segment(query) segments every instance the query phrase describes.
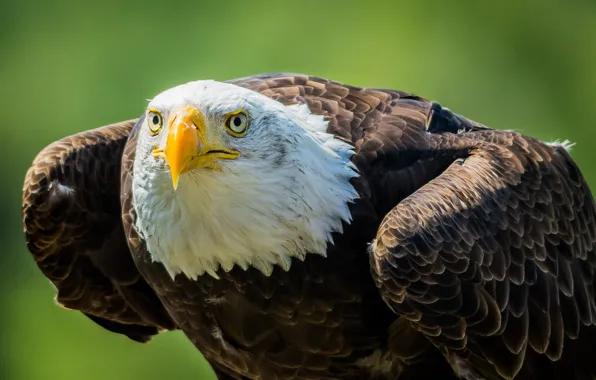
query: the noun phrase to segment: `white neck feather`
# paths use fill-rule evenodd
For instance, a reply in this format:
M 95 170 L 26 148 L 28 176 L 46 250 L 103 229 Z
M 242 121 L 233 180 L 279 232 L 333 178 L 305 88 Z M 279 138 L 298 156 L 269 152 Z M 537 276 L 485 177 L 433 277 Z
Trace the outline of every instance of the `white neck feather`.
M 306 106 L 285 107 L 296 131 L 285 144 L 284 159 L 276 163 L 255 159 L 238 159 L 224 171 L 201 169 L 182 175 L 177 190 L 173 190 L 169 171 L 150 171 L 137 159 L 134 166 L 133 194 L 137 220 L 136 228 L 145 240 L 152 259 L 163 264 L 172 277 L 181 272 L 192 280 L 205 273 L 217 278 L 216 271 L 220 268 L 228 272 L 236 265 L 245 269 L 252 265 L 268 277 L 276 264 L 289 271 L 292 258 L 304 259 L 307 253 L 325 255 L 332 232 L 342 232 L 342 221 L 351 222 L 348 204 L 358 198 L 358 194 L 350 183 L 350 179 L 358 175 L 350 159 L 353 153 L 351 146 L 326 133 L 327 124 L 322 116 L 312 115 Z

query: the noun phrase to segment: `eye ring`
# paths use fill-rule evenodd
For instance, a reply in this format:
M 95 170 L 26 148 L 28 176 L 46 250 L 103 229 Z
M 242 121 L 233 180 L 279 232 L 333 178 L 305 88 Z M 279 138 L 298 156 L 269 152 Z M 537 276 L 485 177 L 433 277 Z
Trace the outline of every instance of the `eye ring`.
M 147 123 L 149 130 L 150 134 L 153 136 L 159 133 L 163 126 L 163 119 L 160 113 L 155 109 L 152 108 L 148 110 L 147 117 Z
M 228 114 L 225 123 L 226 128 L 229 134 L 235 137 L 240 137 L 245 135 L 248 129 L 249 119 L 247 115 L 244 111 L 239 111 Z

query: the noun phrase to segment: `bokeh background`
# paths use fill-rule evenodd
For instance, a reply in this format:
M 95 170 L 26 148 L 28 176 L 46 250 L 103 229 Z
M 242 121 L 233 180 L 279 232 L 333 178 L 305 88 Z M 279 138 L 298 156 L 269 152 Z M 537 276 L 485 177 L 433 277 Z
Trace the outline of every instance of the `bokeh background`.
M 289 71 L 313 74 L 361 86 L 397 88 L 438 101 L 457 112 L 495 128 L 514 129 L 546 140 L 569 139 L 578 143 L 571 152 L 596 191 L 596 107 L 596 1 L 556 1 L 378 1 L 371 2 L 293 1 L 269 1 L 216 2 L 143 0 L 133 1 L 24 0 L 0 1 L 0 130 L 1 134 L 0 241 L 0 380 L 174 379 L 214 379 L 210 369 L 181 333 L 162 334 L 144 346 L 103 330 L 78 313 L 54 306 L 52 288 L 35 266 L 24 245 L 20 209 L 22 181 L 27 168 L 37 152 L 46 145 L 66 135 L 140 115 L 148 98 L 171 86 L 195 79 L 230 79 L 269 71 Z

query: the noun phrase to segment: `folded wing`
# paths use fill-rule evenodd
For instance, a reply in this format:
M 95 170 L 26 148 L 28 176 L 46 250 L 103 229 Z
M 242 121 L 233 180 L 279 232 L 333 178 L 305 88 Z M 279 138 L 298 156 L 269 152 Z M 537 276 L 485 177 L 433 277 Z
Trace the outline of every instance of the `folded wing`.
M 175 326 L 156 295 L 141 276 L 132 260 L 121 220 L 120 195 L 120 169 L 122 152 L 136 120 L 132 120 L 73 135 L 53 143 L 40 152 L 27 173 L 24 185 L 22 206 L 27 246 L 39 268 L 57 289 L 56 301 L 64 307 L 80 311 L 101 326 L 111 331 L 125 335 L 134 340 L 144 342 L 161 329 L 174 329 Z
M 444 172 L 402 201 L 387 214 L 371 247 L 372 272 L 385 302 L 398 314 L 408 319 L 413 327 L 425 334 L 446 356 L 454 368 L 464 375 L 470 371 L 486 378 L 502 377 L 511 378 L 521 370 L 535 373 L 541 369 L 529 362 L 546 364 L 564 359 L 574 363 L 574 370 L 593 372 L 593 360 L 581 361 L 578 356 L 583 343 L 590 347 L 591 326 L 596 322 L 596 307 L 594 293 L 596 214 L 593 198 L 579 170 L 564 147 L 549 145 L 511 132 L 480 129 L 461 133 L 441 133 L 431 136 L 432 152 L 438 156 L 450 155 L 454 161 Z

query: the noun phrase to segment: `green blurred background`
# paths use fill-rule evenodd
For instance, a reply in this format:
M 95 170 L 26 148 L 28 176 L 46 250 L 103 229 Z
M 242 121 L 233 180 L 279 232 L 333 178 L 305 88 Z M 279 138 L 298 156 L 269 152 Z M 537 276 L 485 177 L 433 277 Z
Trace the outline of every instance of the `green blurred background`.
M 457 112 L 495 128 L 514 129 L 549 141 L 566 138 L 578 143 L 572 152 L 592 186 L 596 190 L 594 105 L 596 100 L 596 1 L 479 2 L 378 1 L 367 3 L 312 1 L 303 2 L 223 1 L 214 2 L 145 0 L 125 3 L 115 0 L 85 3 L 74 0 L 25 0 L 0 3 L 0 109 L 2 141 L 1 239 L 3 247 L 0 263 L 0 379 L 144 379 L 212 379 L 212 373 L 200 355 L 180 333 L 162 334 L 145 346 L 103 330 L 78 313 L 54 306 L 52 287 L 34 265 L 25 248 L 21 224 L 20 201 L 22 181 L 27 168 L 37 152 L 52 141 L 76 132 L 140 115 L 148 99 L 166 88 L 191 80 L 211 78 L 223 80 L 271 71 L 289 71 L 313 74 L 357 85 L 396 88 L 436 100 Z

